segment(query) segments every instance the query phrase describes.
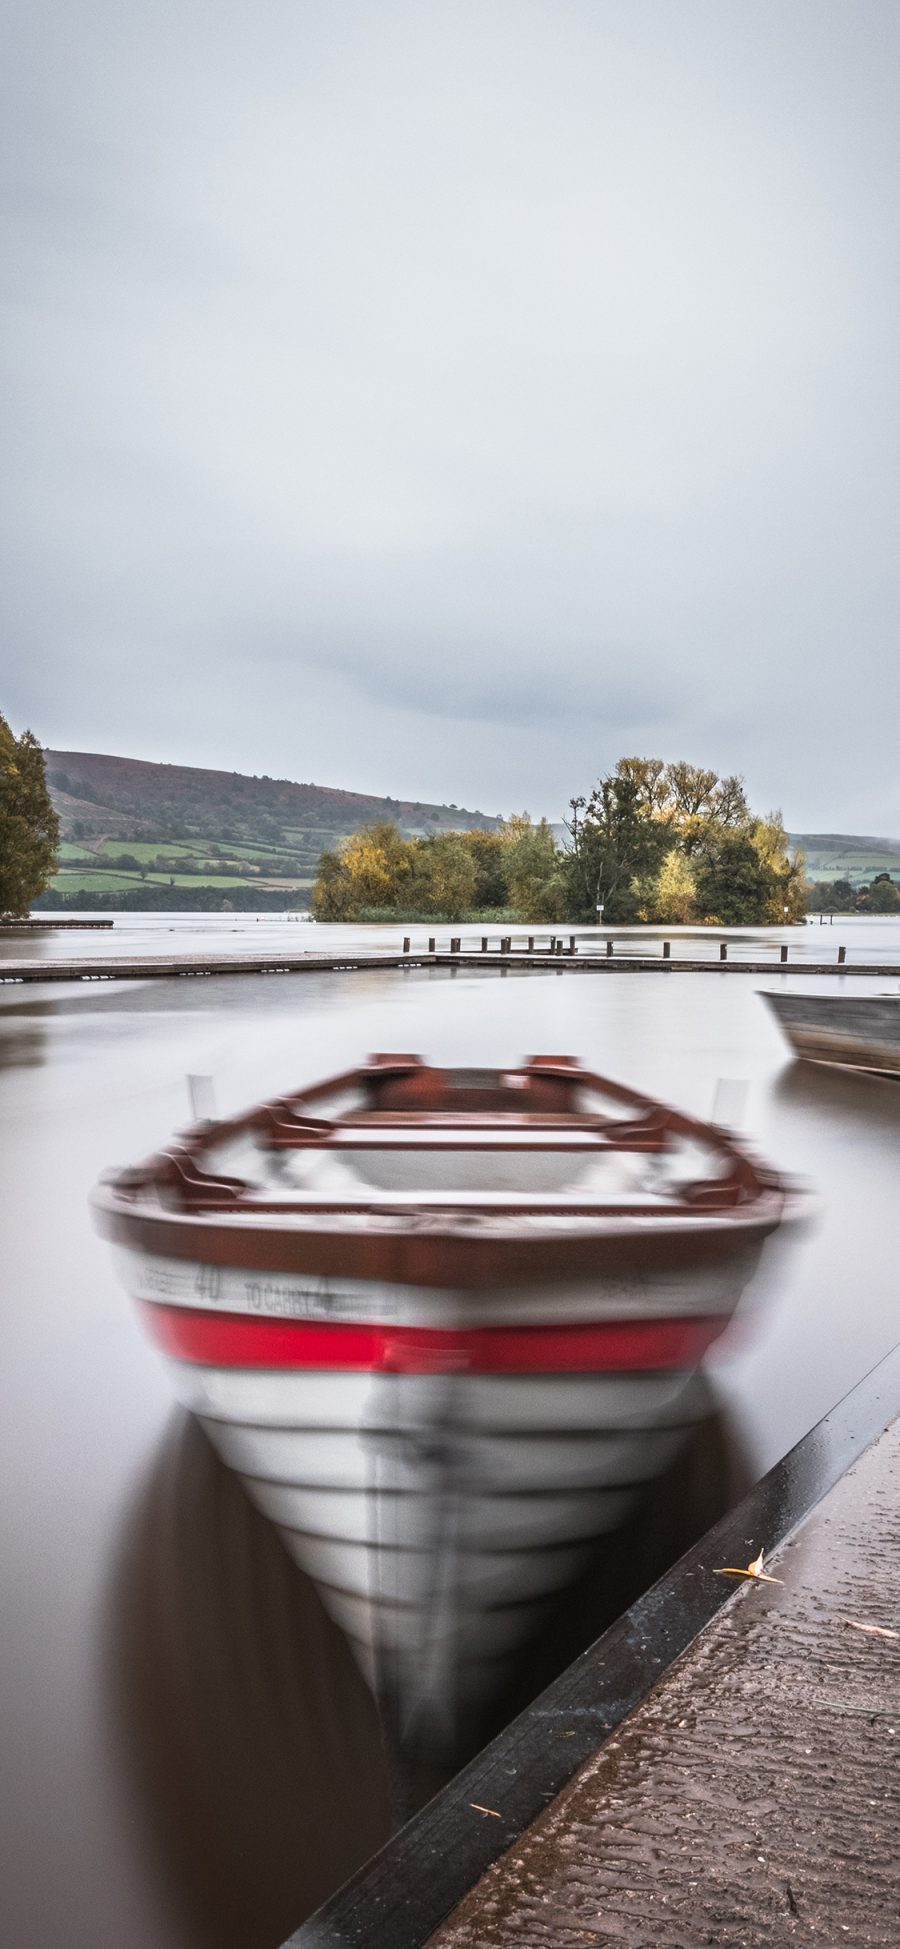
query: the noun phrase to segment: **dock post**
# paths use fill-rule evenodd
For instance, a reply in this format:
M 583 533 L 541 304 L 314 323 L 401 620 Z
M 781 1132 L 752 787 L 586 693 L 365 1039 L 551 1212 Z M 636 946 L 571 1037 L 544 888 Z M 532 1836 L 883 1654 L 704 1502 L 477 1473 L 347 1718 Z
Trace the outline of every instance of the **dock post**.
M 782 964 L 787 963 L 788 953 L 788 949 L 786 944 L 782 944 L 780 950 L 780 960 Z
M 460 937 L 451 937 L 450 946 L 450 953 L 460 953 Z
M 435 937 L 429 937 L 428 942 L 428 951 L 433 954 L 435 951 Z
M 486 953 L 488 949 L 488 937 L 481 937 L 481 952 Z
M 549 949 L 550 955 L 555 954 L 556 950 L 556 937 L 551 935 Z
M 501 953 L 508 954 L 511 952 L 511 937 L 501 937 Z
M 555 947 L 555 952 L 557 956 L 562 955 L 564 948 L 564 943 L 562 937 L 559 937 L 556 942 Z
M 570 955 L 574 955 L 576 951 L 576 943 L 574 934 L 569 936 L 568 952 Z
M 536 938 L 532 935 L 528 937 L 528 951 L 534 951 L 534 939 Z
M 606 945 L 606 958 L 612 958 L 613 954 L 613 942 L 611 938 L 607 938 Z
M 663 942 L 663 958 L 667 960 L 671 958 L 671 942 L 667 940 Z
M 403 953 L 407 955 L 410 951 L 410 937 L 403 937 Z
M 845 945 L 840 945 L 838 949 L 838 965 L 844 965 L 846 958 L 846 949 Z
M 719 955 L 720 961 L 724 962 L 727 961 L 727 943 L 723 941 L 720 945 Z

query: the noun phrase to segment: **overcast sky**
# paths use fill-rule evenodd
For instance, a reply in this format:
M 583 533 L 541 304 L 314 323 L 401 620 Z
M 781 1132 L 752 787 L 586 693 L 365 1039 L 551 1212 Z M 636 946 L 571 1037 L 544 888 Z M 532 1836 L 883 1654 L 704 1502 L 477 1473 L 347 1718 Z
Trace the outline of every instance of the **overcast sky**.
M 495 810 L 559 813 L 623 752 L 683 756 L 745 774 L 754 806 L 780 804 L 791 827 L 900 833 L 898 598 L 900 7 L 888 0 L 194 0 L 7 0 L 2 90 L 7 244 L 3 254 L 5 715 L 52 745 L 211 765 Z

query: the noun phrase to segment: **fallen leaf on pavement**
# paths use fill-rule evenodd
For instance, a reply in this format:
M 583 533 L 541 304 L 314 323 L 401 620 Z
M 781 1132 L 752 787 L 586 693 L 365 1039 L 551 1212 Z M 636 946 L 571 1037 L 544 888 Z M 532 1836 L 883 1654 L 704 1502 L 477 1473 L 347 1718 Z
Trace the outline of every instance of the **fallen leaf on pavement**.
M 746 1568 L 724 1567 L 716 1570 L 714 1574 L 734 1576 L 759 1581 L 764 1581 L 774 1584 L 783 1584 L 784 1580 L 771 1576 L 763 1570 L 764 1553 L 762 1549 L 757 1557 Z

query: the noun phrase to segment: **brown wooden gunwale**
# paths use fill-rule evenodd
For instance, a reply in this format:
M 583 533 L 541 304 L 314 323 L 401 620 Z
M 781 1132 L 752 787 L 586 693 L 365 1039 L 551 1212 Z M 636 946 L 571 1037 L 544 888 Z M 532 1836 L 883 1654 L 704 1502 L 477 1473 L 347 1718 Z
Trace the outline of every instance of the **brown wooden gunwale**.
M 567 1131 L 501 1130 L 473 1129 L 470 1137 L 456 1127 L 444 1129 L 428 1125 L 417 1130 L 380 1132 L 339 1125 L 321 1140 L 288 1136 L 288 1142 L 265 1146 L 280 1150 L 365 1150 L 391 1152 L 400 1150 L 435 1151 L 472 1151 L 493 1150 L 527 1154 L 533 1151 L 574 1152 L 600 1155 L 611 1152 L 658 1152 L 663 1146 L 653 1137 L 615 1139 L 602 1130 L 583 1130 L 570 1136 Z
M 198 1123 L 181 1133 L 175 1144 L 148 1161 L 143 1169 L 151 1173 L 154 1164 L 171 1155 L 173 1149 L 185 1157 L 200 1158 L 243 1137 L 268 1132 L 274 1114 L 283 1109 L 290 1113 L 361 1083 L 380 1071 L 361 1065 L 335 1077 L 266 1102 L 222 1121 Z M 596 1091 L 631 1107 L 649 1121 L 652 1114 L 659 1130 L 698 1139 L 708 1148 L 741 1164 L 753 1178 L 765 1183 L 772 1174 L 759 1169 L 726 1130 L 691 1117 L 633 1089 L 576 1066 L 543 1064 L 538 1073 L 543 1077 L 559 1078 Z M 536 1137 L 543 1129 L 570 1127 L 573 1118 L 556 1111 L 553 1123 L 534 1124 Z M 444 1129 L 441 1111 L 413 1113 L 429 1120 L 419 1128 Z M 532 1127 L 532 1117 L 540 1114 L 517 1110 L 508 1112 L 523 1129 Z M 497 1071 L 500 1076 L 532 1076 L 535 1072 L 526 1065 Z M 336 1118 L 322 1128 L 336 1130 L 356 1128 L 345 1119 Z M 305 1148 L 302 1130 L 298 1134 L 298 1148 Z M 587 1118 L 597 1124 L 607 1128 L 606 1120 Z M 307 1140 L 309 1148 L 315 1148 L 311 1135 Z
M 209 1215 L 231 1218 L 235 1224 L 270 1217 L 306 1218 L 327 1215 L 351 1218 L 363 1217 L 417 1224 L 423 1219 L 452 1226 L 454 1221 L 536 1218 L 559 1220 L 688 1220 L 707 1222 L 710 1217 L 746 1216 L 771 1201 L 783 1202 L 783 1195 L 774 1187 L 762 1189 L 757 1197 L 744 1203 L 706 1200 L 643 1204 L 583 1199 L 565 1203 L 549 1198 L 539 1200 L 529 1193 L 409 1193 L 384 1192 L 380 1198 L 368 1194 L 322 1197 L 298 1192 L 295 1198 L 267 1198 L 229 1202 L 210 1197 L 182 1211 L 167 1209 L 164 1216 L 191 1220 Z M 116 1206 L 124 1210 L 138 1209 L 138 1199 L 124 1192 Z M 711 1192 L 723 1180 L 710 1180 Z M 107 1182 L 104 1188 L 115 1191 L 116 1186 Z
M 220 1214 L 153 1212 L 110 1194 L 108 1185 L 94 1195 L 98 1227 L 107 1238 L 149 1255 L 259 1274 L 308 1275 L 434 1288 L 479 1291 L 563 1282 L 721 1262 L 746 1255 L 777 1228 L 785 1200 L 774 1192 L 751 1205 L 690 1214 L 694 1222 L 689 1228 L 661 1220 L 638 1235 L 626 1222 L 611 1232 L 595 1229 L 523 1235 L 520 1228 L 493 1233 L 440 1223 L 436 1213 L 427 1227 L 401 1229 L 399 1222 L 379 1228 L 293 1224 L 277 1226 L 247 1224 L 245 1212 L 223 1219 Z
M 635 1205 L 592 1199 L 565 1203 L 527 1193 L 441 1197 L 428 1192 L 374 1196 L 317 1198 L 300 1192 L 292 1200 L 256 1198 L 242 1179 L 189 1178 L 214 1149 L 271 1130 L 273 1112 L 292 1112 L 385 1073 L 386 1064 L 358 1068 L 222 1121 L 197 1125 L 141 1167 L 107 1176 L 93 1198 L 100 1226 L 108 1237 L 157 1255 L 258 1271 L 300 1272 L 446 1288 L 480 1288 L 591 1276 L 658 1264 L 730 1256 L 777 1228 L 787 1196 L 778 1175 L 754 1164 L 727 1133 L 568 1062 L 538 1061 L 540 1076 L 556 1076 L 611 1097 L 642 1113 L 655 1130 L 692 1137 L 731 1162 L 731 1174 L 700 1186 L 701 1202 Z M 510 1220 L 572 1220 L 573 1231 L 513 1231 Z M 147 1206 L 146 1195 L 168 1186 L 186 1199 L 181 1211 Z M 535 1074 L 527 1067 L 496 1072 L 500 1076 Z M 440 1123 L 434 1113 L 422 1112 L 432 1130 Z M 517 1110 L 519 1128 L 531 1129 L 530 1121 Z M 280 1216 L 291 1222 L 279 1228 L 266 1222 Z M 554 1124 L 565 1129 L 569 1119 L 559 1113 Z M 352 1224 L 358 1218 L 370 1221 L 368 1231 Z M 342 1218 L 351 1225 L 313 1222 Z M 652 1222 L 638 1234 L 635 1220 Z

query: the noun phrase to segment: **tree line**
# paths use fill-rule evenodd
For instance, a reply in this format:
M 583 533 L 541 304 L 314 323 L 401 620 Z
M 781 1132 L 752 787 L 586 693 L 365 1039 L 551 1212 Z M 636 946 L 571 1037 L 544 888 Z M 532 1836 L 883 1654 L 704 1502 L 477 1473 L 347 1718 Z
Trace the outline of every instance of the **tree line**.
M 431 917 L 457 920 L 470 913 L 537 922 L 606 920 L 615 923 L 773 924 L 803 919 L 806 909 L 805 861 L 799 851 L 791 855 L 781 813 L 753 814 L 741 779 L 685 762 L 623 757 L 588 796 L 572 798 L 561 843 L 546 820 L 534 823 L 526 812 L 501 822 L 495 832 L 472 831 L 406 840 L 389 820 L 363 825 L 337 848 L 322 854 L 312 899 L 314 914 L 321 920 Z
M 623 757 L 588 796 L 573 797 L 560 840 L 545 818 L 535 822 L 525 812 L 500 821 L 495 830 L 438 831 L 407 839 L 390 819 L 373 819 L 321 856 L 312 898 L 313 912 L 322 920 L 491 917 L 543 923 L 602 919 L 614 923 L 757 925 L 801 920 L 806 911 L 900 914 L 900 889 L 885 871 L 857 889 L 847 879 L 807 886 L 802 852 L 790 853 L 781 814 L 752 812 L 742 779 L 681 761 Z M 180 904 L 268 908 L 303 899 L 299 889 L 232 888 L 224 898 L 219 889 L 140 886 L 126 893 L 79 893 L 64 900 L 45 892 L 57 863 L 59 828 L 47 786 L 42 748 L 29 730 L 17 738 L 0 715 L 0 913 L 25 914 L 32 903 L 106 907 Z
M 500 821 L 496 831 L 471 830 L 405 839 L 392 821 L 378 820 L 360 827 L 336 849 L 322 853 L 312 896 L 312 908 L 317 920 L 342 920 L 402 917 L 459 919 L 470 912 L 506 917 L 518 914 L 544 922 L 563 917 L 565 910 L 565 891 L 560 866 L 560 855 L 551 826 L 544 818 L 535 824 L 526 813 Z
M 812 913 L 825 913 L 887 915 L 900 914 L 900 887 L 886 871 L 875 875 L 872 882 L 854 887 L 851 882 L 843 878 L 832 881 L 821 881 L 809 887 L 807 905 Z

